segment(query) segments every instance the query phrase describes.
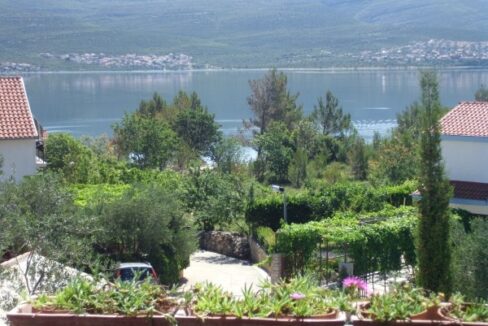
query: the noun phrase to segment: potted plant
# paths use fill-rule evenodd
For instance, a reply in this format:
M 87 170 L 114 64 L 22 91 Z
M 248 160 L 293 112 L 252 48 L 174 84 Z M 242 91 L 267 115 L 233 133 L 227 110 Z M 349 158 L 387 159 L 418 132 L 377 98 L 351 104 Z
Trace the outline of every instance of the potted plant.
M 488 302 L 481 300 L 473 302 L 466 302 L 465 297 L 459 294 L 455 294 L 449 299 L 449 304 L 442 307 L 440 311 L 442 316 L 450 320 L 467 325 L 475 326 L 488 326 Z
M 73 324 L 82 326 L 87 325 L 168 325 L 176 322 L 173 316 L 178 305 L 175 299 L 171 298 L 162 287 L 149 281 L 141 282 L 117 282 L 100 286 L 91 280 L 77 279 L 53 296 L 42 295 L 28 303 L 23 304 L 6 314 L 11 326 L 34 325 L 66 325 Z
M 206 324 L 247 325 L 267 325 L 312 324 L 343 325 L 345 321 L 338 309 L 341 297 L 337 293 L 317 287 L 310 278 L 304 277 L 293 278 L 288 282 L 282 281 L 276 284 L 266 281 L 257 288 L 248 287 L 244 288 L 240 298 L 235 298 L 217 286 L 209 284 L 197 287 L 192 310 L 193 315 L 185 319 L 177 317 L 178 323 L 192 320 L 192 324 L 202 325 Z
M 372 325 L 404 323 L 425 324 L 432 324 L 432 321 L 448 320 L 441 316 L 439 312 L 440 304 L 444 296 L 431 294 L 427 295 L 423 289 L 413 287 L 407 284 L 402 284 L 393 289 L 391 292 L 380 295 L 375 295 L 371 296 L 369 302 L 359 305 L 358 312 L 358 317 L 352 323 L 357 326 Z

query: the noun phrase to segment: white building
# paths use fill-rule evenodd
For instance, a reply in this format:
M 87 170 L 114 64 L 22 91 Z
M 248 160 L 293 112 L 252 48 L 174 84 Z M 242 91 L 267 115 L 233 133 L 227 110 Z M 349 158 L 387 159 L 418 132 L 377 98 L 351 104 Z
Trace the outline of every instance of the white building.
M 1 167 L 2 173 L 0 176 L 0 180 L 4 180 L 13 177 L 16 181 L 20 181 L 24 176 L 35 174 L 38 166 L 42 166 L 44 162 L 37 157 L 38 148 L 42 147 L 42 141 L 39 136 L 38 128 L 32 114 L 22 77 L 0 77 L 0 155 L 4 161 Z
M 454 189 L 454 195 L 450 202 L 451 207 L 460 208 L 475 214 L 488 215 L 488 102 L 462 102 L 445 115 L 440 121 L 442 130 L 441 147 L 447 175 Z

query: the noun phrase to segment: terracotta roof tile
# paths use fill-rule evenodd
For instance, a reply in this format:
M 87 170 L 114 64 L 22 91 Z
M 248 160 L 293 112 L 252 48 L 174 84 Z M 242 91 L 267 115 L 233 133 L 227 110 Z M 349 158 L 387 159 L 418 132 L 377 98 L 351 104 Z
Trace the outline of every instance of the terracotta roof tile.
M 36 138 L 38 135 L 30 108 L 22 77 L 0 77 L 0 139 Z
M 440 120 L 443 135 L 467 136 L 482 137 L 488 137 L 488 102 L 471 101 L 469 102 L 462 102 L 455 107 Z
M 488 183 L 479 183 L 475 182 L 457 181 L 453 180 L 449 182 L 454 188 L 454 198 L 468 199 L 477 200 L 488 200 Z

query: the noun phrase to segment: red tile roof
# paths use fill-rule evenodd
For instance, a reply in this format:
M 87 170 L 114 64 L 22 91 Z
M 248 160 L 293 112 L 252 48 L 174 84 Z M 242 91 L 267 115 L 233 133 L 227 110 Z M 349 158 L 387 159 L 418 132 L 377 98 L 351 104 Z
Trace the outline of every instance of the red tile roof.
M 451 180 L 450 182 L 454 189 L 454 198 L 468 199 L 477 200 L 488 200 L 488 183 L 467 182 L 463 181 L 459 181 Z
M 443 117 L 440 121 L 443 135 L 467 136 L 482 137 L 488 137 L 488 102 L 472 101 L 467 102 L 461 102 Z
M 38 135 L 30 108 L 22 77 L 0 77 L 0 139 L 12 139 L 33 138 L 37 138 Z

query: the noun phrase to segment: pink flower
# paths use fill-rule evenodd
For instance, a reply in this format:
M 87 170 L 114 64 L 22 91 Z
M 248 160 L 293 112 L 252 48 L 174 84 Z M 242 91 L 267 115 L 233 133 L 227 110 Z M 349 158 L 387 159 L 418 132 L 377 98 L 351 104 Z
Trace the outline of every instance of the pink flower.
M 290 298 L 293 300 L 301 300 L 305 298 L 305 295 L 301 293 L 297 292 L 292 294 L 291 293 Z
M 358 277 L 354 276 L 349 276 L 343 280 L 343 287 L 345 288 L 349 288 L 353 287 L 363 291 L 368 292 L 368 289 L 366 281 Z

